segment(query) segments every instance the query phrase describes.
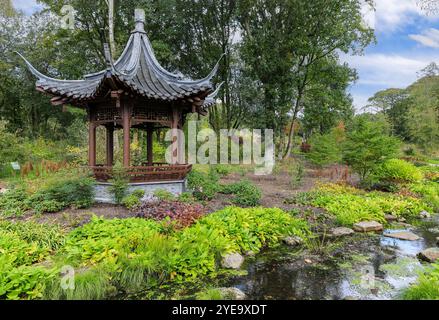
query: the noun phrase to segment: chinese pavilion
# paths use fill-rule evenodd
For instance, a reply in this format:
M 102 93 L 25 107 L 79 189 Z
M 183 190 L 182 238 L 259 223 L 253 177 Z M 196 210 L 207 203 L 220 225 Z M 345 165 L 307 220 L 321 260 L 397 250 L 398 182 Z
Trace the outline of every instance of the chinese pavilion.
M 113 62 L 108 45 L 104 46 L 107 66 L 106 70 L 86 75 L 80 80 L 60 80 L 49 77 L 39 72 L 23 57 L 30 71 L 37 78 L 36 89 L 52 96 L 51 103 L 56 106 L 69 105 L 86 109 L 89 121 L 89 166 L 93 171 L 97 180 L 103 182 L 110 178 L 113 165 L 113 130 L 123 129 L 123 164 L 133 182 L 147 182 L 184 180 L 192 166 L 176 162 L 172 164 L 154 163 L 152 133 L 159 128 L 181 129 L 184 123 L 185 116 L 190 113 L 206 114 L 208 107 L 214 104 L 218 89 L 214 90 L 212 79 L 218 70 L 218 63 L 206 79 L 192 80 L 180 74 L 172 73 L 164 69 L 157 60 L 145 30 L 145 15 L 143 10 L 136 10 L 135 19 L 135 27 L 123 52 L 117 61 Z M 130 154 L 130 128 L 145 130 L 147 139 L 147 161 L 143 166 L 131 167 Z M 106 164 L 96 164 L 96 129 L 99 125 L 106 127 Z M 174 156 L 176 160 L 178 150 L 174 149 Z

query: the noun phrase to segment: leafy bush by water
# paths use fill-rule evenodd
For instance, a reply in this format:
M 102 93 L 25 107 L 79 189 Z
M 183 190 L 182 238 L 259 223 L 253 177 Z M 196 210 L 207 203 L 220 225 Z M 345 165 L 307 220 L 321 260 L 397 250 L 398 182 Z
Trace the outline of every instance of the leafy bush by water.
M 329 213 L 333 214 L 339 224 L 349 226 L 362 221 L 371 221 L 373 220 L 384 223 L 386 214 L 393 214 L 400 217 L 409 218 L 416 218 L 422 210 L 432 211 L 429 207 L 420 200 L 415 198 L 384 193 L 376 192 L 367 193 L 363 191 L 350 187 L 341 186 L 332 184 L 321 185 L 317 190 L 307 195 L 306 199 L 309 204 L 326 209 Z
M 439 212 L 439 183 L 428 181 L 414 184 L 411 184 L 409 187 L 410 191 L 414 192 L 419 195 L 426 204 L 433 208 L 434 212 Z
M 418 278 L 417 282 L 406 290 L 403 295 L 403 298 L 409 300 L 439 300 L 439 262 L 431 266 L 427 271 Z
M 423 180 L 423 175 L 421 171 L 416 167 L 412 164 L 403 160 L 397 159 L 390 159 L 384 163 L 376 170 L 375 174 L 378 180 L 383 181 L 394 182 L 398 183 L 417 182 Z
M 2 229 L 1 248 L 7 247 L 10 259 L 6 261 L 5 255 L 0 255 L 0 269 L 5 270 L 14 270 L 10 273 L 0 272 L 0 298 L 16 298 L 87 299 L 102 299 L 111 297 L 117 292 L 134 292 L 147 289 L 152 291 L 160 285 L 175 282 L 186 282 L 203 277 L 213 277 L 218 274 L 221 257 L 227 253 L 252 251 L 257 252 L 263 247 L 277 245 L 284 236 L 297 235 L 306 238 L 309 233 L 307 223 L 279 209 L 254 208 L 248 209 L 231 207 L 204 217 L 190 227 L 170 233 L 165 224 L 150 220 L 134 218 L 108 220 L 94 217 L 91 222 L 71 232 L 66 238 L 66 243 L 53 255 L 49 246 L 43 245 L 47 241 L 29 243 L 21 239 L 12 231 Z M 74 267 L 77 274 L 74 291 L 65 291 L 59 288 L 59 270 L 62 265 L 70 265 Z M 34 264 L 49 258 L 54 262 L 52 268 Z

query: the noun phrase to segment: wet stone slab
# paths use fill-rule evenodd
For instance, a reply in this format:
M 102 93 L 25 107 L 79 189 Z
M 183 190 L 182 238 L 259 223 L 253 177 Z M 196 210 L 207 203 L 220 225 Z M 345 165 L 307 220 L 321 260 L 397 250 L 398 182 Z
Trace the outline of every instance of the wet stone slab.
M 362 222 L 361 222 L 354 224 L 354 230 L 357 232 L 378 232 L 383 230 L 383 225 L 375 221 L 364 221 Z
M 402 231 L 400 232 L 385 233 L 384 236 L 386 237 L 393 238 L 401 240 L 412 241 L 417 241 L 421 239 L 419 236 L 409 231 Z

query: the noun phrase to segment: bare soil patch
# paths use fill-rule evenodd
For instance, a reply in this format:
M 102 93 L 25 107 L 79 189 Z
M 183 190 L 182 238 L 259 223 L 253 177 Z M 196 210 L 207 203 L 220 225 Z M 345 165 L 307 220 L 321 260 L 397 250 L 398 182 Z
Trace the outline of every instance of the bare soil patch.
M 16 221 L 34 221 L 40 223 L 44 223 L 57 224 L 67 229 L 72 229 L 83 225 L 89 222 L 94 215 L 110 219 L 117 218 L 128 218 L 136 216 L 123 206 L 117 206 L 109 204 L 97 204 L 87 209 L 69 209 L 56 213 L 49 213 L 41 215 L 36 215 L 32 213 L 28 213 L 20 218 L 15 218 Z

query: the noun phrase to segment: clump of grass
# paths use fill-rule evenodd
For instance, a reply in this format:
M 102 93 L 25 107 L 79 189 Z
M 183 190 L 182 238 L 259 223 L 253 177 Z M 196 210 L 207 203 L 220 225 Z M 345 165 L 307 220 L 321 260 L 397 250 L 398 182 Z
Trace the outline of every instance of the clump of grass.
M 211 288 L 207 289 L 197 293 L 195 296 L 196 300 L 224 300 L 221 290 L 214 288 Z
M 439 300 L 439 263 L 434 263 L 425 273 L 421 274 L 416 283 L 405 290 L 403 294 L 403 298 L 407 300 Z

